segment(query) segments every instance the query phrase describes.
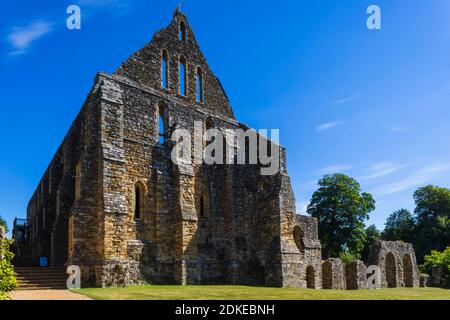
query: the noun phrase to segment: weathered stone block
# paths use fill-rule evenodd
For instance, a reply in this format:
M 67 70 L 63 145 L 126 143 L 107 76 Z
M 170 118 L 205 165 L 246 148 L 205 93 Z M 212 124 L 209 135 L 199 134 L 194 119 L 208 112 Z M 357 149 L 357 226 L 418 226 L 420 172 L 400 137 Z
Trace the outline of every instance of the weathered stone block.
M 367 268 L 365 264 L 361 261 L 355 261 L 346 265 L 345 271 L 346 277 L 346 288 L 349 290 L 367 289 Z
M 346 289 L 345 265 L 341 259 L 332 258 L 327 260 L 323 262 L 322 267 L 322 287 L 325 289 Z
M 429 275 L 427 274 L 420 274 L 420 287 L 423 288 L 427 287 L 429 279 Z

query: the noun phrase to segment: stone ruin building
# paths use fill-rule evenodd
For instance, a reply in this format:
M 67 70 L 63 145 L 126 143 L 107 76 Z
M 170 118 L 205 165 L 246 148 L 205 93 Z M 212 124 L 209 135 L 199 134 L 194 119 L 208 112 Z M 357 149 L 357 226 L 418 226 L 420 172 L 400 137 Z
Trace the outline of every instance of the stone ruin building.
M 322 261 L 316 218 L 296 215 L 295 199 L 286 169 L 285 150 L 280 146 L 280 171 L 272 176 L 260 175 L 262 164 L 230 165 L 175 164 L 170 157 L 172 143 L 169 137 L 174 128 L 183 127 L 193 131 L 194 121 L 201 121 L 205 126 L 223 129 L 249 129 L 236 119 L 226 94 L 218 78 L 214 75 L 201 51 L 185 15 L 177 10 L 170 24 L 155 34 L 152 40 L 123 63 L 113 74 L 99 73 L 81 110 L 52 160 L 29 203 L 27 217 L 30 254 L 34 257 L 46 257 L 53 268 L 77 264 L 81 268 L 83 285 L 110 286 L 142 284 L 237 284 L 285 287 L 355 289 L 364 287 L 365 265 L 361 262 L 345 265 L 338 259 Z M 371 260 L 386 269 L 384 286 L 417 285 L 418 275 L 414 252 L 411 245 L 381 242 L 374 248 Z

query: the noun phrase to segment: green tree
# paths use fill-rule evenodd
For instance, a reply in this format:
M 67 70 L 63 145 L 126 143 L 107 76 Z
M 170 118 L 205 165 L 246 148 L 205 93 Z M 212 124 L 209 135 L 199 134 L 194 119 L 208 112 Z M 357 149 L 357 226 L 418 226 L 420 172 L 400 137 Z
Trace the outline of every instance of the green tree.
M 364 248 L 362 253 L 362 257 L 365 262 L 368 258 L 370 253 L 370 248 L 374 242 L 381 239 L 382 238 L 381 233 L 377 228 L 375 225 L 370 225 L 372 226 L 367 227 L 365 231 L 366 236 L 365 239 L 365 243 Z
M 412 242 L 414 237 L 415 227 L 414 219 L 411 213 L 406 209 L 401 209 L 392 213 L 387 219 L 384 230 L 382 234 L 382 239 L 390 241 L 396 241 L 401 240 L 405 242 Z
M 372 196 L 367 193 L 361 193 L 361 189 L 359 183 L 354 179 L 343 174 L 325 175 L 318 183 L 319 188 L 313 195 L 307 211 L 310 215 L 318 219 L 319 236 L 323 246 L 323 253 L 325 258 L 338 257 L 344 252 L 356 256 L 360 255 L 365 243 L 366 234 L 364 221 L 369 217 L 368 213 L 375 209 L 375 202 Z
M 413 242 L 416 249 L 418 260 L 422 263 L 424 255 L 434 250 L 442 251 L 447 248 L 450 244 L 450 189 L 430 185 L 419 189 L 414 194 L 414 199 L 416 204 L 415 215 L 416 230 Z
M 3 226 L 4 227 L 6 232 L 7 232 L 9 231 L 7 225 L 7 223 L 1 216 L 0 214 L 0 226 Z
M 438 266 L 442 267 L 442 281 L 441 285 L 450 288 L 450 247 L 448 247 L 442 252 L 434 250 L 428 255 L 424 256 L 424 263 L 421 267 L 421 269 L 429 274 L 432 274 L 433 267 Z

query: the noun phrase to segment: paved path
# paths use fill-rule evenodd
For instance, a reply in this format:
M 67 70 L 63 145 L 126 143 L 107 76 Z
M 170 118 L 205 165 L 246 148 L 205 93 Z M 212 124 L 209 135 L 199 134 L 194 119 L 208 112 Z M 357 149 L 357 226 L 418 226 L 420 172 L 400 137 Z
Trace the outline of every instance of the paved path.
M 9 293 L 10 298 L 13 300 L 92 300 L 91 298 L 72 292 L 68 290 L 17 290 Z

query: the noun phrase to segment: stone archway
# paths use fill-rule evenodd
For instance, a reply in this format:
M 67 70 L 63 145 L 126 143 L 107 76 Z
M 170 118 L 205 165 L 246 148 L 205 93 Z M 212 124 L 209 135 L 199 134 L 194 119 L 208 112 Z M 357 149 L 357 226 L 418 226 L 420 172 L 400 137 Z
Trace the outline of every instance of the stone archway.
M 307 288 L 310 289 L 314 289 L 316 288 L 315 281 L 315 271 L 313 267 L 312 266 L 308 266 L 306 269 L 306 280 Z
M 409 254 L 406 254 L 403 258 L 403 282 L 405 287 L 414 287 L 413 275 L 413 271 L 412 260 Z
M 385 271 L 386 281 L 388 288 L 396 288 L 397 286 L 396 264 L 395 255 L 394 257 L 393 253 L 389 252 L 386 256 L 385 265 Z

